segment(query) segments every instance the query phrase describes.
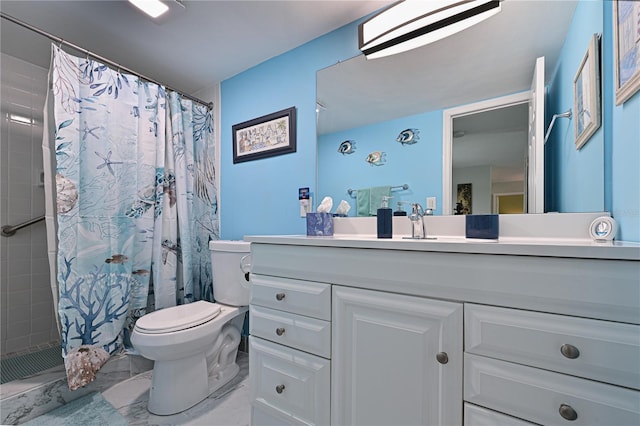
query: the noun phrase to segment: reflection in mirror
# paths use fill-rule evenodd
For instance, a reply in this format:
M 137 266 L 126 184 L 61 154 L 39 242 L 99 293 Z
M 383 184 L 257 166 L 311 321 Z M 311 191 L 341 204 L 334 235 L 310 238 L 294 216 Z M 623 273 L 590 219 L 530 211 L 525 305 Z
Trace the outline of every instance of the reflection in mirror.
M 453 126 L 451 199 L 455 201 L 453 214 L 525 213 L 526 209 L 525 196 L 528 113 L 528 103 L 516 105 L 454 118 Z M 470 201 L 457 189 L 467 184 L 471 185 L 472 192 Z
M 318 197 L 329 195 L 337 201 L 344 198 L 352 204 L 351 216 L 355 211 L 355 200 L 348 197 L 347 190 L 385 185 L 409 184 L 410 189 L 393 194 L 391 205 L 396 206 L 398 201 L 420 202 L 424 207 L 427 197 L 437 197 L 436 214 L 452 214 L 456 204 L 451 202 L 443 209 L 443 154 L 442 147 L 443 129 L 442 118 L 444 109 L 530 90 L 536 57 L 545 56 L 545 75 L 553 75 L 577 2 L 573 1 L 547 2 L 525 1 L 504 1 L 502 12 L 483 23 L 435 43 L 397 55 L 368 61 L 362 55 L 319 71 L 317 75 L 318 130 Z M 420 140 L 414 145 L 402 145 L 395 140 L 406 127 L 420 130 Z M 457 164 L 459 155 L 467 156 L 464 140 L 474 137 L 471 129 L 463 138 L 455 138 L 453 164 Z M 363 160 L 370 152 L 385 152 L 387 161 L 381 166 L 371 166 Z M 345 140 L 356 140 L 357 151 L 349 155 L 338 153 L 338 146 Z M 503 134 L 511 132 L 519 134 L 524 130 L 506 117 L 501 120 L 510 124 L 494 131 Z M 495 211 L 494 200 L 487 196 L 486 206 L 473 212 Z M 526 188 L 511 189 L 505 185 L 498 193 L 526 193 Z M 497 180 L 499 172 L 507 172 L 496 164 L 493 169 Z M 518 163 L 507 167 L 524 169 L 522 157 Z M 455 201 L 454 187 L 445 198 Z M 454 122 L 454 126 L 466 126 L 465 120 Z

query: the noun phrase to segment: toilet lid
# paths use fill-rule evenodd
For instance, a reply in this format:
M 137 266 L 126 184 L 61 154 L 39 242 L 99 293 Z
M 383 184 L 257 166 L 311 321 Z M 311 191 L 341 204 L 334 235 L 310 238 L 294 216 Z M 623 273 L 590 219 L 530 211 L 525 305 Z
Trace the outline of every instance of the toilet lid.
M 173 332 L 186 329 L 200 325 L 209 321 L 214 318 L 220 313 L 221 309 L 220 305 L 214 303 L 203 301 L 199 301 L 191 303 L 172 307 L 159 310 L 143 316 L 137 320 L 135 327 L 138 331 L 149 334 Z

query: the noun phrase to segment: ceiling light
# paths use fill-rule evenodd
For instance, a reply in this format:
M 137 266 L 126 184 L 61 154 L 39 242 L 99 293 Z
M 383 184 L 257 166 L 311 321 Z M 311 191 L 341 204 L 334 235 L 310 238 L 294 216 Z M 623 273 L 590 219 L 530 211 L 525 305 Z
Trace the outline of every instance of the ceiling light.
M 20 124 L 28 125 L 32 125 L 34 121 L 30 118 L 23 116 L 11 113 L 9 115 L 9 121 Z
M 501 10 L 501 0 L 405 0 L 386 9 L 359 25 L 359 47 L 368 59 L 378 58 L 410 50 L 436 41 L 459 32 L 496 14 Z
M 153 18 L 157 18 L 164 13 L 169 10 L 169 7 L 160 0 L 127 0 L 145 13 Z

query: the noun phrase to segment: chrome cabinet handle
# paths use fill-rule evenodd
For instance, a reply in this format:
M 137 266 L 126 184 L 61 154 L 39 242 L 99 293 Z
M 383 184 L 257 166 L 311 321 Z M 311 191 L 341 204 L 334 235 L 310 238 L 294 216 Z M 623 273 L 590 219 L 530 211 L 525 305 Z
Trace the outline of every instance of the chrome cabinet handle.
M 560 349 L 560 351 L 564 357 L 571 359 L 575 359 L 579 357 L 580 353 L 580 352 L 577 347 L 574 346 L 569 344 L 563 344 Z
M 565 404 L 561 404 L 559 409 L 559 413 L 563 418 L 567 420 L 572 421 L 577 420 L 578 416 L 577 412 L 569 405 Z
M 441 352 L 437 354 L 436 355 L 436 360 L 441 364 L 447 364 L 448 362 L 448 354 L 445 352 Z
M 285 388 L 285 386 L 284 384 L 280 384 L 275 387 L 275 389 L 278 394 L 282 394 Z
M 276 329 L 276 333 L 278 336 L 282 336 L 285 332 L 285 328 L 281 327 Z
M 285 293 L 277 293 L 276 295 L 276 299 L 279 301 L 283 300 L 285 297 Z

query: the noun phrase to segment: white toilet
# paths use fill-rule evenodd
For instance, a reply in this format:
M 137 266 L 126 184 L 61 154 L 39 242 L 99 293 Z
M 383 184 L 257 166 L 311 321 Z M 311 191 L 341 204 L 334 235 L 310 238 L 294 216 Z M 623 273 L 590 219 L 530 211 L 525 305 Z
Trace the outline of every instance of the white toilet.
M 155 361 L 149 398 L 148 409 L 152 414 L 169 415 L 186 410 L 204 399 L 232 379 L 239 371 L 236 358 L 242 328 L 249 301 L 249 286 L 241 265 L 250 252 L 250 243 L 242 241 L 212 241 L 208 244 L 211 251 L 215 303 L 203 301 L 162 309 L 143 316 L 137 321 L 131 337 L 132 344 L 142 356 Z

